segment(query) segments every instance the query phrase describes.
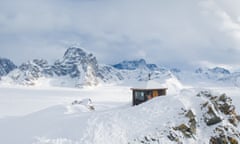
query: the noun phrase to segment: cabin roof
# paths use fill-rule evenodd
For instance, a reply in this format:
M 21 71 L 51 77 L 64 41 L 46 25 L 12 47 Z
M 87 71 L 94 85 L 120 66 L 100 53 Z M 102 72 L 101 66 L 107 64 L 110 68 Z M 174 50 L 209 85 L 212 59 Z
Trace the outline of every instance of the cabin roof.
M 131 90 L 137 90 L 148 91 L 161 90 L 167 90 L 167 88 L 158 88 L 150 89 L 136 88 L 131 88 Z
M 162 89 L 160 90 L 167 89 L 165 85 L 157 81 L 153 80 L 147 80 L 149 81 L 145 82 L 142 83 L 138 86 L 134 88 L 130 88 L 133 90 L 159 90 Z

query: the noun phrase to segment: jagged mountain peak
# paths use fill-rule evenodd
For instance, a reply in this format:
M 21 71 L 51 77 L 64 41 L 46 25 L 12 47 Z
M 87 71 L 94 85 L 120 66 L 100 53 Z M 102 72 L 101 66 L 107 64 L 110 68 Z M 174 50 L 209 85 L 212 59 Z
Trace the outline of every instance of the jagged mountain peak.
M 10 60 L 6 58 L 0 58 L 0 76 L 2 76 L 6 75 L 10 72 L 16 68 L 18 67 Z
M 94 54 L 89 53 L 85 50 L 81 48 L 75 47 L 71 47 L 67 49 L 62 59 L 57 60 L 52 67 L 52 68 L 54 72 L 57 76 L 69 76 L 77 81 L 76 84 L 76 85 L 80 86 L 85 85 L 96 85 L 98 82 L 98 80 L 97 80 L 99 68 L 97 60 L 95 56 L 92 55 Z
M 147 64 L 145 59 L 144 59 L 140 58 L 142 59 L 129 60 L 125 60 L 120 63 L 133 63 L 145 65 Z
M 96 57 L 91 53 L 89 53 L 85 50 L 81 48 L 73 47 L 71 47 L 67 49 L 63 57 L 63 59 L 60 59 L 55 62 L 55 65 L 67 65 L 72 66 L 70 65 L 80 66 L 84 68 L 82 69 L 87 69 L 88 66 L 90 66 L 94 69 L 97 70 L 98 68 L 98 63 Z
M 88 52 L 82 48 L 75 47 L 71 47 L 69 48 L 68 48 L 64 54 L 64 58 L 66 59 L 67 58 L 73 58 L 88 57 L 93 57 L 93 56 L 90 52 L 88 55 Z
M 195 70 L 195 73 L 209 73 L 209 72 L 217 74 L 230 74 L 232 73 L 228 70 L 224 68 L 220 67 L 216 67 L 212 68 L 199 68 Z
M 53 84 L 77 86 L 90 85 L 96 85 L 98 82 L 97 78 L 99 74 L 98 72 L 99 70 L 98 63 L 95 57 L 90 53 L 85 52 L 82 48 L 71 47 L 66 50 L 66 51 L 63 57 L 63 58 L 56 60 L 53 64 L 49 65 L 47 60 L 41 59 L 34 59 L 21 64 L 16 71 L 9 75 L 10 79 L 20 84 L 27 85 L 35 85 L 36 80 L 43 77 L 53 79 L 59 79 Z
M 30 66 L 30 67 L 34 66 L 41 67 L 42 68 L 50 66 L 49 65 L 47 60 L 43 59 L 32 59 L 34 60 L 30 60 L 26 62 L 21 64 L 19 67 L 21 70 L 21 67 Z
M 176 68 L 172 68 L 169 70 L 173 73 L 180 73 L 182 71 L 180 69 Z
M 47 66 L 48 65 L 48 61 L 44 59 L 34 59 L 33 62 L 38 65 L 42 67 Z
M 212 68 L 211 71 L 217 73 L 228 74 L 232 73 L 230 71 L 224 68 L 220 67 L 214 67 L 216 68 Z
M 135 70 L 141 68 L 146 68 L 152 70 L 157 69 L 157 66 L 154 64 L 149 64 L 145 61 L 147 60 L 142 59 L 139 59 L 135 60 L 125 60 L 117 64 L 111 65 L 114 67 L 118 69 L 129 70 Z

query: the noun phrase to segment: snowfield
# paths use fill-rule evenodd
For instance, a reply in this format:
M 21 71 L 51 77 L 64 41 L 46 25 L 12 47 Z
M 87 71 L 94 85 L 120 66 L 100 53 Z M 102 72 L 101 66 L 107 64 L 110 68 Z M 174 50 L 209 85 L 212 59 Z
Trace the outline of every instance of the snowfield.
M 0 128 L 1 126 L 0 134 L 1 136 L 0 143 L 10 144 L 21 143 L 29 144 L 34 142 L 38 136 L 45 136 L 62 137 L 74 135 L 75 138 L 79 137 L 79 133 L 81 134 L 85 126 L 88 121 L 88 117 L 94 113 L 122 107 L 129 107 L 131 104 L 131 92 L 129 87 L 118 87 L 110 86 L 80 89 L 68 88 L 48 88 L 26 87 L 0 87 Z M 96 111 L 91 111 L 83 105 L 71 105 L 76 99 L 78 101 L 89 98 L 92 100 L 95 110 Z
M 156 98 L 137 106 L 131 107 L 131 94 L 130 87 L 120 86 L 111 86 L 87 87 L 82 89 L 64 88 L 20 87 L 16 87 L 0 86 L 0 143 L 3 144 L 108 144 L 147 143 L 177 143 L 176 139 L 181 142 L 186 143 L 209 143 L 210 137 L 217 134 L 213 132 L 215 128 L 227 125 L 233 129 L 239 129 L 239 126 L 234 127 L 229 124 L 224 114 L 217 112 L 222 119 L 221 122 L 209 127 L 204 123 L 202 115 L 204 115 L 201 105 L 207 101 L 211 101 L 207 97 L 201 96 L 195 96 L 201 91 L 206 91 L 206 89 L 200 88 L 182 88 L 177 94 L 175 89 L 170 89 L 168 95 Z M 220 87 L 218 88 L 208 88 L 214 95 L 218 95 L 225 93 L 233 99 L 233 104 L 236 108 L 236 111 L 239 115 L 240 109 L 239 103 L 240 88 Z M 197 123 L 195 133 L 190 135 L 190 138 L 185 138 L 180 128 L 176 130 L 182 124 L 188 125 L 190 121 L 185 115 L 190 110 L 195 114 L 194 119 Z M 94 110 L 88 107 L 88 99 L 91 99 Z M 239 141 L 239 137 L 235 138 Z
M 0 86 L 0 118 L 11 116 L 23 116 L 52 106 L 61 105 L 67 105 L 71 104 L 75 100 L 80 100 L 88 98 L 92 99 L 97 111 L 117 107 L 120 105 L 130 105 L 131 97 L 131 92 L 129 87 L 118 87 L 112 86 L 98 87 L 90 88 L 92 87 L 87 87 L 83 89 L 73 88 L 42 87 L 31 87 L 17 86 L 13 87 L 5 86 Z

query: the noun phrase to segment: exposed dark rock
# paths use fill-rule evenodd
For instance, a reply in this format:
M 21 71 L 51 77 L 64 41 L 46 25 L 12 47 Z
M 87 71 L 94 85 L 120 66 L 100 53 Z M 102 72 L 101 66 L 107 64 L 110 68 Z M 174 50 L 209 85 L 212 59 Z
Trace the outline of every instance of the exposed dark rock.
M 11 60 L 4 58 L 0 58 L 0 77 L 3 76 L 7 75 L 7 74 L 17 68 L 17 67 Z
M 170 141 L 174 141 L 175 142 L 180 143 L 178 136 L 172 131 L 171 130 L 167 136 Z
M 216 135 L 217 136 L 212 136 L 209 141 L 210 144 L 238 144 L 238 142 L 237 138 L 240 136 L 238 131 L 237 131 L 233 128 L 226 126 L 220 126 L 216 127 L 214 131 Z
M 201 91 L 197 96 L 203 96 L 209 98 L 209 101 L 203 103 L 201 109 L 205 109 L 206 113 L 204 113 L 203 118 L 204 116 L 204 121 L 205 121 L 207 125 L 213 125 L 218 123 L 222 121 L 219 115 L 221 114 L 228 115 L 229 119 L 227 120 L 232 124 L 236 126 L 238 124 L 239 120 L 236 113 L 234 105 L 232 105 L 232 100 L 231 98 L 226 96 L 226 94 L 223 94 L 219 96 L 214 96 L 209 92 L 205 91 Z
M 196 121 L 195 116 L 192 111 L 193 110 L 187 110 L 189 111 L 184 110 L 185 114 L 184 113 L 185 117 L 187 117 L 189 120 L 187 124 L 185 124 L 183 123 L 178 126 L 174 127 L 173 130 L 179 131 L 185 136 L 183 137 L 190 138 L 195 134 L 196 134 L 196 126 L 197 122 Z
M 143 59 L 138 59 L 140 60 L 125 61 L 122 62 L 114 65 L 112 66 L 115 68 L 123 70 L 131 70 L 140 69 L 138 68 L 142 69 L 145 68 L 151 70 L 155 70 L 159 68 L 154 64 L 147 64 L 145 60 Z
M 206 91 L 208 90 L 204 91 L 200 91 L 196 96 L 201 97 L 201 96 L 210 97 L 212 96 L 210 91 Z
M 208 126 L 214 125 L 222 121 L 221 118 L 220 118 L 215 115 L 213 115 L 213 117 L 211 119 L 205 118 L 205 121 Z
M 213 109 L 213 107 L 209 106 L 206 108 L 208 109 L 206 113 L 203 114 L 203 116 L 205 123 L 209 126 L 216 124 L 222 121 L 221 119 Z
M 178 130 L 178 131 L 182 132 L 182 133 L 186 138 L 190 138 L 192 136 L 192 132 L 190 128 L 184 124 L 182 124 L 178 126 L 173 128 L 174 130 Z
M 190 131 L 192 134 L 196 134 L 196 128 L 197 122 L 195 117 L 196 117 L 192 111 L 193 110 L 188 110 L 188 112 L 184 115 L 189 118 L 189 120 L 188 124 L 190 127 Z

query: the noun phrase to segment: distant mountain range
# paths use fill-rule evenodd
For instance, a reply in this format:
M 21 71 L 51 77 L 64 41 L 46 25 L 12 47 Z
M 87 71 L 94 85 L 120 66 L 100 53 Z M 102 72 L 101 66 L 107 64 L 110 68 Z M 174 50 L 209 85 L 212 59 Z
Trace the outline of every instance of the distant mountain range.
M 117 69 L 124 70 L 135 70 L 140 68 L 143 69 L 148 69 L 153 71 L 154 70 L 158 70 L 158 68 L 156 64 L 147 64 L 145 60 L 143 59 L 138 59 L 140 60 L 124 61 L 123 61 L 120 63 L 113 65 L 112 66 Z
M 67 49 L 62 58 L 56 60 L 53 64 L 49 64 L 47 60 L 40 59 L 36 59 L 28 61 L 24 63 L 17 67 L 11 60 L 4 58 L 0 58 L 0 71 L 1 83 L 5 83 L 25 85 L 36 85 L 48 82 L 50 85 L 59 86 L 80 87 L 85 86 L 92 86 L 100 84 L 119 84 L 121 83 L 130 84 L 131 81 L 146 81 L 150 78 L 151 79 L 161 80 L 166 79 L 173 78 L 177 79 L 183 83 L 190 84 L 206 84 L 206 83 L 227 85 L 236 86 L 240 86 L 240 73 L 236 72 L 232 73 L 228 70 L 220 67 L 212 68 L 199 68 L 194 71 L 190 71 L 186 72 L 176 68 L 170 69 L 159 67 L 155 64 L 148 64 L 144 59 L 134 60 L 129 61 L 125 60 L 119 63 L 111 65 L 99 64 L 96 58 L 93 54 L 89 53 L 84 50 L 76 47 L 72 47 Z

